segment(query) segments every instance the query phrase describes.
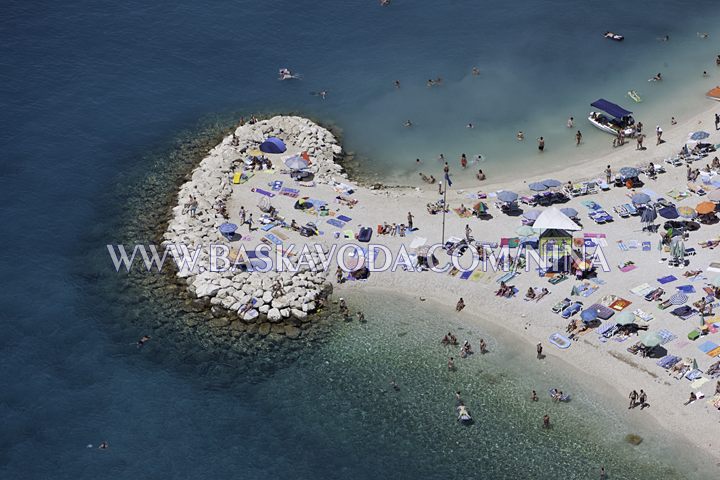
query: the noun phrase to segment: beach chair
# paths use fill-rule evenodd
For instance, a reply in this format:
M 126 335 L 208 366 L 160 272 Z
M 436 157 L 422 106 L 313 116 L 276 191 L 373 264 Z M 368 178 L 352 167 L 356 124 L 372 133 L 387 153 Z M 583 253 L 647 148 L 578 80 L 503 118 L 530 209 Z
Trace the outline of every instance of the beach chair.
M 631 216 L 635 216 L 639 215 L 639 211 L 636 209 L 634 205 L 630 203 L 625 203 L 627 204 L 623 204 L 623 206 L 628 212 Z
M 620 205 L 613 207 L 613 210 L 622 218 L 629 218 L 630 216 L 629 212 L 626 210 L 624 206 Z
M 564 298 L 564 299 L 555 304 L 552 308 L 553 313 L 559 313 L 569 306 L 572 302 L 570 298 Z
M 567 307 L 562 311 L 561 316 L 566 319 L 567 319 L 579 312 L 582 308 L 583 303 L 578 301 L 573 303 Z
M 534 196 L 533 197 L 527 196 L 523 196 L 519 198 L 520 202 L 529 206 L 536 206 L 537 202 Z
M 675 167 L 681 166 L 683 162 L 682 162 L 681 158 L 677 155 L 675 155 L 675 156 L 664 159 L 664 162 Z

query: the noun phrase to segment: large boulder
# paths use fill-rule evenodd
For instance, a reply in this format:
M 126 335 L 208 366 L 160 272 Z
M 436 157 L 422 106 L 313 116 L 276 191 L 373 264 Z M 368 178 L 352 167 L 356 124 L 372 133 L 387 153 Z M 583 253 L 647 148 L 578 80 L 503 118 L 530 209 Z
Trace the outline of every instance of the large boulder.
M 282 317 L 281 313 L 279 309 L 274 307 L 269 309 L 267 313 L 268 319 L 271 322 L 276 322 L 280 321 Z

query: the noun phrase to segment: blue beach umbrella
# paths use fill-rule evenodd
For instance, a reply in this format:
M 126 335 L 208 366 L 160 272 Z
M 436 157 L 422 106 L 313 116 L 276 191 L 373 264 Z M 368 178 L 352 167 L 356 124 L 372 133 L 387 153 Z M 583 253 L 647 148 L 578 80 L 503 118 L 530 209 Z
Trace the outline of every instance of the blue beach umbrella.
M 229 236 L 234 234 L 238 227 L 236 224 L 230 223 L 224 223 L 220 225 L 219 229 L 220 233 L 224 235 Z
M 633 178 L 637 177 L 639 174 L 639 170 L 633 167 L 622 167 L 619 171 L 619 173 L 622 177 L 627 178 Z
M 536 210 L 531 210 L 527 211 L 522 214 L 523 217 L 529 220 L 535 221 L 539 217 L 542 212 L 542 211 L 535 209 Z
M 547 179 L 540 182 L 543 184 L 547 187 L 550 188 L 555 188 L 561 186 L 562 184 L 559 180 L 553 179 Z
M 696 141 L 702 140 L 707 138 L 711 135 L 707 132 L 703 131 L 696 131 L 690 135 L 690 139 Z
M 666 219 L 675 219 L 679 217 L 680 215 L 678 211 L 675 207 L 664 207 L 660 209 L 659 209 L 657 213 L 662 217 Z
M 497 194 L 497 197 L 500 201 L 505 202 L 513 202 L 517 200 L 518 196 L 519 195 L 511 191 L 502 191 Z
M 547 190 L 548 188 L 544 183 L 538 182 L 533 182 L 535 183 L 530 183 L 528 186 L 530 190 L 539 192 L 542 191 Z
M 649 224 L 653 222 L 657 217 L 657 213 L 654 207 L 655 206 L 648 206 L 642 210 L 641 217 L 641 222 L 644 223 Z
M 715 175 L 709 179 L 709 183 L 715 187 L 720 187 L 720 175 Z
M 597 319 L 597 312 L 594 308 L 590 308 L 581 312 L 580 316 L 583 321 L 583 322 L 588 323 L 592 322 Z
M 561 208 L 560 211 L 567 216 L 571 218 L 575 217 L 578 215 L 578 211 L 576 209 L 569 207 L 564 207 L 566 208 Z
M 649 203 L 651 199 L 650 196 L 644 193 L 637 193 L 632 196 L 632 202 L 637 205 L 643 205 Z

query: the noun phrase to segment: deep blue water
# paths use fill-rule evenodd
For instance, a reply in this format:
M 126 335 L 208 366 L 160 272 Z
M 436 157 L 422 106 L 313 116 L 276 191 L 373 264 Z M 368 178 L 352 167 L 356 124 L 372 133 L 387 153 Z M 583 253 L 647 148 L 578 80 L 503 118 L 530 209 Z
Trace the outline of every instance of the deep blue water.
M 649 99 L 694 83 L 684 77 L 681 69 L 709 69 L 713 40 L 702 43 L 694 32 L 718 30 L 708 16 L 715 1 L 620 2 L 531 1 L 515 3 L 399 1 L 384 9 L 372 1 L 172 2 L 106 1 L 26 2 L 4 1 L 0 27 L 0 269 L 0 313 L 4 328 L 0 340 L 0 478 L 216 478 L 321 477 L 434 476 L 428 444 L 419 442 L 422 459 L 408 445 L 420 427 L 411 424 L 392 436 L 393 409 L 363 434 L 351 435 L 365 422 L 353 415 L 346 429 L 315 422 L 314 391 L 325 408 L 347 391 L 317 381 L 295 413 L 286 398 L 274 412 L 274 397 L 302 386 L 292 382 L 319 364 L 295 365 L 296 377 L 283 370 L 262 385 L 230 382 L 213 368 L 213 352 L 189 356 L 183 346 L 163 345 L 139 352 L 130 344 L 145 332 L 133 322 L 144 315 L 104 294 L 99 260 L 105 242 L 119 236 L 132 189 L 152 167 L 159 183 L 172 181 L 172 171 L 163 171 L 163 154 L 175 149 L 179 132 L 191 132 L 219 118 L 269 111 L 296 111 L 337 123 L 344 130 L 348 148 L 366 157 L 369 169 L 399 177 L 407 174 L 406 160 L 464 151 L 485 152 L 493 163 L 503 154 L 522 157 L 520 147 L 503 139 L 518 129 L 561 142 L 565 117 L 600 96 L 637 88 Z M 601 39 L 598 33 L 609 28 L 627 35 L 627 51 Z M 277 82 L 276 73 L 284 65 L 303 73 L 301 82 Z M 668 83 L 650 91 L 644 80 L 657 70 L 667 71 Z M 344 410 L 368 408 L 362 395 L 345 399 Z M 509 476 L 511 460 L 505 457 L 491 473 Z M 84 448 L 107 438 L 112 445 L 108 453 Z M 445 86 L 427 90 L 425 78 L 443 76 Z M 308 93 L 322 89 L 330 91 L 325 102 Z M 410 117 L 418 126 L 409 132 L 399 125 Z M 484 72 L 477 80 L 468 75 L 473 64 Z M 667 46 L 654 39 L 667 32 L 673 39 Z M 534 442 L 522 429 L 514 441 Z M 471 120 L 478 126 L 470 136 L 464 125 Z M 572 452 L 551 450 L 566 460 Z M 391 85 L 396 78 L 403 83 L 398 92 Z

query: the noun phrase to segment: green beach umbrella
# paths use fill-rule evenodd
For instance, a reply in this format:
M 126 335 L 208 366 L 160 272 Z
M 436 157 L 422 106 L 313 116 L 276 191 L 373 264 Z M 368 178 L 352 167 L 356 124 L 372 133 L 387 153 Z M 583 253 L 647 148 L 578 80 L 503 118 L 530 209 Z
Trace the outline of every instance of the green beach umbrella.
M 521 237 L 529 237 L 535 235 L 535 231 L 532 227 L 525 225 L 524 225 L 517 228 L 516 233 Z
M 616 316 L 616 323 L 622 325 L 627 325 L 635 323 L 635 316 L 630 310 L 625 310 L 621 312 Z
M 645 334 L 641 341 L 642 344 L 647 347 L 650 348 L 656 347 L 661 344 L 663 340 L 657 333 L 653 332 Z

